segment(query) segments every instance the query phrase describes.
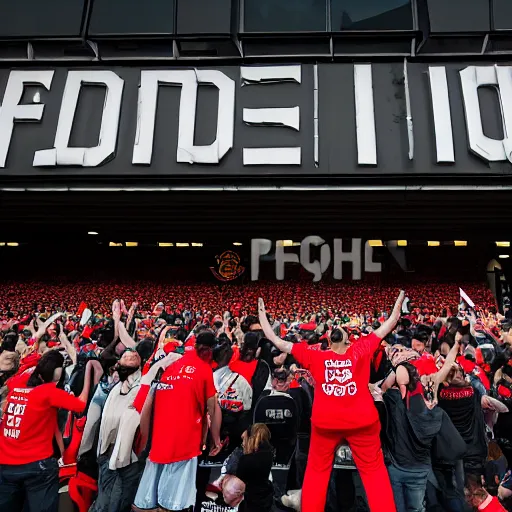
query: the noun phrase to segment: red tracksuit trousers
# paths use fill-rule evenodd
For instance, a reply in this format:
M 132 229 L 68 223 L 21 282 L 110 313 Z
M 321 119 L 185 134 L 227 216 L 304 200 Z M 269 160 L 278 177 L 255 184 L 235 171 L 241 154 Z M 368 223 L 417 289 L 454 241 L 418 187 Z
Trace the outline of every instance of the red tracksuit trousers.
M 371 512 L 396 512 L 396 508 L 391 485 L 383 457 L 380 439 L 380 421 L 371 425 L 355 430 L 342 431 L 321 429 L 312 425 L 311 439 L 306 472 L 302 492 L 302 512 L 324 512 L 326 501 L 329 481 L 334 461 L 335 451 L 340 444 L 345 441 L 349 444 L 356 465 L 366 492 L 369 506 Z

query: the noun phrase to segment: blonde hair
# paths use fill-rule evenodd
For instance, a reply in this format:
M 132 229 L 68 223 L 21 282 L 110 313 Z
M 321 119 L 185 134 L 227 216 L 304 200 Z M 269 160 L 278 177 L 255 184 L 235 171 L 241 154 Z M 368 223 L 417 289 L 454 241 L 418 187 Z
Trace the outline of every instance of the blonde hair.
M 244 445 L 244 454 L 251 454 L 257 452 L 261 445 L 266 442 L 269 442 L 271 437 L 270 431 L 266 425 L 262 423 L 255 423 L 247 432 L 247 439 Z

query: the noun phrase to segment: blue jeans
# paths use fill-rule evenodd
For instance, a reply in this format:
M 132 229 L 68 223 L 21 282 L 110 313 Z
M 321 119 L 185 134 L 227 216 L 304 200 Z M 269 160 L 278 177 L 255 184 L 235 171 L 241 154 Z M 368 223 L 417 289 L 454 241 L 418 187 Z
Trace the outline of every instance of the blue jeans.
M 15 465 L 0 465 L 0 512 L 21 512 L 24 506 L 31 512 L 58 512 L 59 471 L 57 460 L 53 458 L 47 459 L 27 464 Z
M 399 467 L 394 465 L 389 465 L 388 470 L 395 500 L 397 512 L 423 512 L 426 487 L 427 483 L 427 477 L 429 473 L 429 469 L 416 468 L 412 469 Z

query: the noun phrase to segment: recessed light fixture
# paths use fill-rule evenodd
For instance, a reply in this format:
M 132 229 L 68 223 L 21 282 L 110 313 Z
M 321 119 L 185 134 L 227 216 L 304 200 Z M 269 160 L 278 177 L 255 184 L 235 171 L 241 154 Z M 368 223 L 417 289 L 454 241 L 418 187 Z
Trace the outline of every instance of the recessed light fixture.
M 458 247 L 465 247 L 469 244 L 468 243 L 467 241 L 455 240 L 454 243 L 455 246 Z
M 397 242 L 397 246 L 402 247 L 406 247 L 408 244 L 407 240 L 398 240 Z
M 370 247 L 382 247 L 383 245 L 383 244 L 382 240 L 368 240 L 368 243 Z
M 188 247 L 191 245 L 188 242 L 186 243 L 176 243 L 176 247 Z
M 440 242 L 438 241 L 428 241 L 428 246 L 431 247 L 436 247 L 440 246 Z
M 511 256 L 507 254 L 503 254 L 498 256 L 500 257 L 498 258 L 503 259 L 507 259 Z
M 203 243 L 199 243 L 195 242 L 197 243 L 191 243 L 192 247 L 203 247 Z
M 510 247 L 510 241 L 497 241 L 495 242 L 497 247 L 506 247 L 506 248 Z
M 138 242 L 126 242 L 126 247 L 136 247 L 138 246 Z
M 244 245 L 240 242 L 233 242 L 233 245 L 236 246 L 241 246 Z
M 109 246 L 112 247 L 122 247 L 123 245 L 122 243 L 114 242 L 109 242 Z
M 174 245 L 173 243 L 165 242 L 159 242 L 158 245 L 160 247 L 173 247 Z
M 94 231 L 90 231 L 89 230 L 88 235 L 94 235 L 92 236 L 98 235 L 98 232 Z

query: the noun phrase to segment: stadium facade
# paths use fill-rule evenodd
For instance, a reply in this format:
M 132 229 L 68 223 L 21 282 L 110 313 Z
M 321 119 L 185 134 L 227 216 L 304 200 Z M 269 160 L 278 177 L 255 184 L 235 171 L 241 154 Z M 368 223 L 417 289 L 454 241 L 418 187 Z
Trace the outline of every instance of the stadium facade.
M 512 6 L 508 0 L 220 0 L 148 0 L 139 3 L 122 0 L 21 0 L 0 5 L 0 226 L 4 239 L 26 244 L 73 232 L 73 242 L 81 243 L 93 229 L 105 244 L 112 240 L 136 240 L 149 246 L 165 240 L 223 244 L 259 238 L 292 240 L 311 235 L 390 240 L 468 240 L 493 247 L 497 240 L 510 240 L 512 184 L 512 32 Z

